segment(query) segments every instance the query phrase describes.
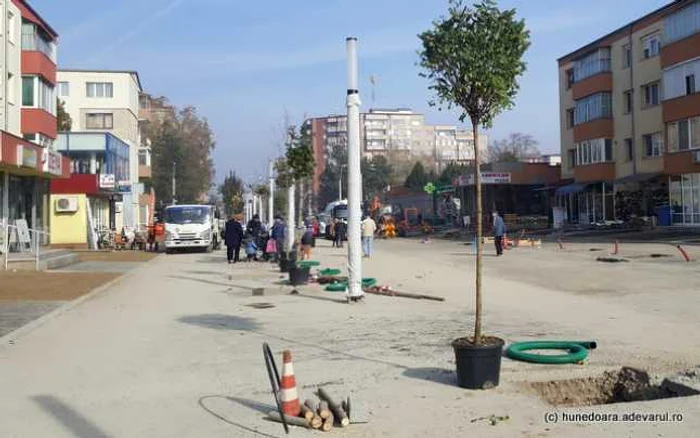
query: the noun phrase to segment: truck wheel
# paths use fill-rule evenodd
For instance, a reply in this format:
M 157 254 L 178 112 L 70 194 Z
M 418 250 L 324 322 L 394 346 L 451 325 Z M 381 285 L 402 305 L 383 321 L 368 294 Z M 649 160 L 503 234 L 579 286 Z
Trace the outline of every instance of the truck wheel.
M 168 255 L 172 255 L 174 253 L 173 249 L 167 249 L 166 247 L 165 253 Z

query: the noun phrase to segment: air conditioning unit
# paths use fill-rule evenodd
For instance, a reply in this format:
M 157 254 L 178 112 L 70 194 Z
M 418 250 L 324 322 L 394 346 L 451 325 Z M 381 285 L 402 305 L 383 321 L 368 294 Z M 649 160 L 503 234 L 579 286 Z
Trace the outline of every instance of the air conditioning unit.
M 693 157 L 693 163 L 700 164 L 700 150 L 695 150 L 697 151 L 693 151 L 692 155 Z
M 55 213 L 70 213 L 78 211 L 78 197 L 62 197 L 55 200 Z

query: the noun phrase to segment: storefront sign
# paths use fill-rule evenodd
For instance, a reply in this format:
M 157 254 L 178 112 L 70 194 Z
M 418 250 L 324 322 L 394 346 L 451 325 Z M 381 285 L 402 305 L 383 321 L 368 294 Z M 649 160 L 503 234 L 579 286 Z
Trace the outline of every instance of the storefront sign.
M 37 166 L 37 153 L 35 149 L 21 145 L 17 145 L 17 165 L 25 167 L 36 168 Z
M 130 193 L 131 191 L 131 181 L 119 181 L 117 186 L 117 190 L 120 192 L 125 193 Z
M 42 154 L 43 172 L 53 175 L 62 175 L 62 155 L 59 153 L 51 151 L 48 149 L 44 149 Z
M 115 175 L 113 174 L 100 174 L 99 179 L 99 187 L 102 189 L 114 189 L 115 187 Z
M 483 185 L 507 184 L 511 184 L 511 173 L 503 173 L 481 172 L 481 181 Z M 468 175 L 461 175 L 453 180 L 453 186 L 467 186 L 474 185 L 474 175 L 470 174 Z

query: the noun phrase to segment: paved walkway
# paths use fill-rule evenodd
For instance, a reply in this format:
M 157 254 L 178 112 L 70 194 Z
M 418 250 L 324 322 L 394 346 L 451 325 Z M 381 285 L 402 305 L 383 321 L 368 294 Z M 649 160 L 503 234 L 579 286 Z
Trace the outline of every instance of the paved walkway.
M 700 407 L 696 399 L 678 399 L 579 409 L 579 411 L 652 412 L 683 412 L 684 424 L 545 424 L 542 416 L 553 409 L 522 387 L 524 382 L 593 375 L 624 365 L 638 365 L 665 372 L 693 364 L 700 356 L 695 319 L 654 312 L 655 304 L 682 298 L 683 289 L 660 298 L 646 297 L 639 307 L 633 298 L 616 295 L 609 305 L 600 295 L 558 291 L 502 279 L 497 273 L 509 265 L 533 267 L 531 253 L 509 253 L 503 258 L 487 257 L 487 330 L 511 341 L 545 337 L 596 339 L 600 345 L 585 366 L 544 367 L 504 360 L 501 387 L 487 392 L 467 392 L 454 386 L 454 358 L 448 342 L 468 330 L 471 319 L 471 260 L 469 251 L 452 243 L 419 244 L 407 241 L 379 242 L 377 255 L 367 262 L 366 273 L 401 290 L 446 296 L 447 302 L 439 303 L 370 296 L 364 304 L 346 305 L 342 297 L 309 287 L 296 297 L 277 284 L 282 278 L 269 266 L 257 264 L 226 265 L 224 253 L 164 256 L 122 280 L 118 285 L 16 340 L 13 345 L 0 345 L 0 426 L 3 437 L 163 437 L 284 436 L 280 426 L 261 419 L 273 407 L 260 344 L 268 341 L 275 352 L 292 348 L 300 394 L 305 399 L 320 383 L 339 398 L 348 395 L 369 414 L 370 423 L 335 431 L 335 435 L 353 437 L 512 436 L 688 436 L 700 426 Z M 318 247 L 316 257 L 330 267 L 344 267 L 343 252 Z M 508 415 L 511 419 L 496 426 L 475 419 L 492 415 Z M 266 286 L 265 296 L 252 296 L 250 287 Z M 560 260 L 569 256 L 554 253 L 550 258 Z M 292 436 L 307 436 L 305 431 L 294 431 Z

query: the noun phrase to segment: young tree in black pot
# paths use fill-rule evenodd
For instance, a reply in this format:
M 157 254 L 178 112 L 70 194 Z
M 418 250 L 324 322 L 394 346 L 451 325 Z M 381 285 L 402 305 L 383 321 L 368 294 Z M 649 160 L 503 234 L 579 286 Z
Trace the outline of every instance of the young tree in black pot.
M 477 231 L 476 286 L 476 305 L 474 335 L 453 341 L 457 362 L 458 384 L 463 387 L 475 389 L 488 388 L 498 385 L 503 339 L 482 335 L 482 281 L 483 227 L 479 135 L 479 127 L 489 128 L 499 113 L 512 107 L 519 87 L 517 79 L 527 70 L 523 57 L 529 45 L 529 33 L 523 20 L 516 19 L 516 10 L 500 10 L 492 0 L 484 0 L 470 8 L 464 0 L 450 0 L 448 14 L 433 22 L 433 28 L 418 35 L 422 42 L 420 54 L 420 65 L 425 71 L 420 74 L 431 82 L 429 88 L 435 92 L 437 99 L 431 105 L 445 106 L 449 109 L 456 107 L 461 111 L 460 121 L 470 120 L 473 131 L 475 150 L 476 219 Z

